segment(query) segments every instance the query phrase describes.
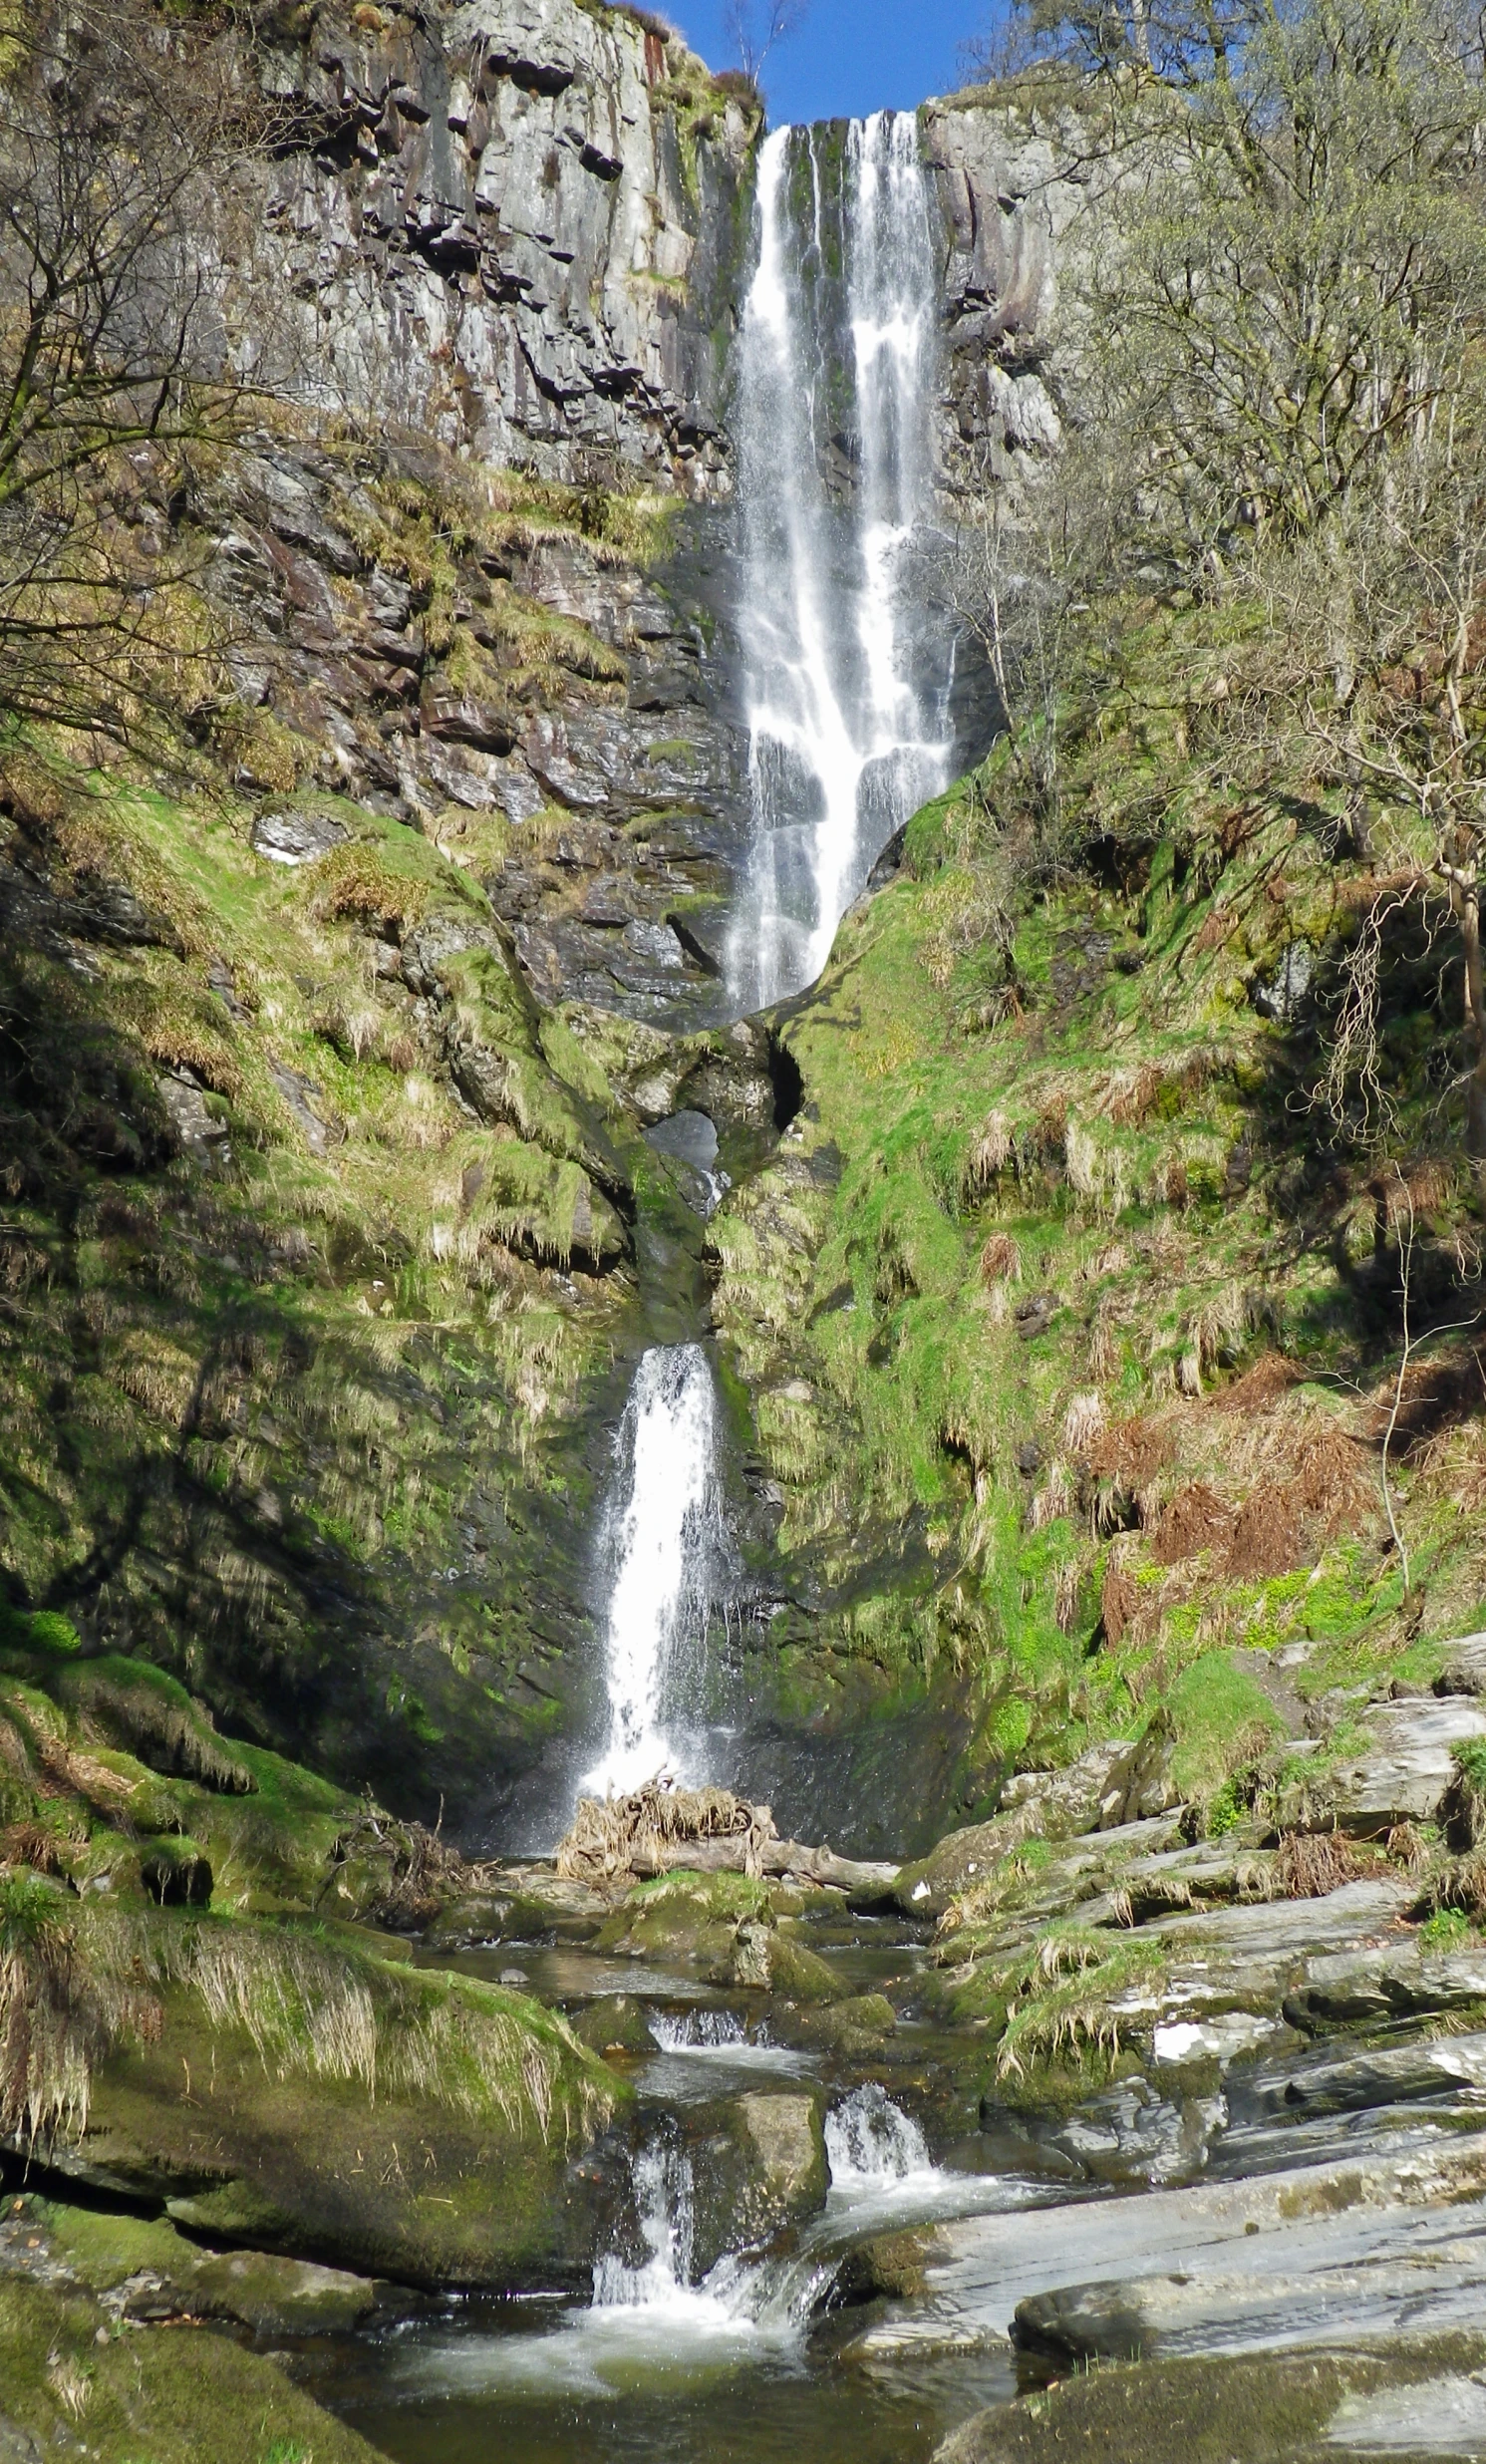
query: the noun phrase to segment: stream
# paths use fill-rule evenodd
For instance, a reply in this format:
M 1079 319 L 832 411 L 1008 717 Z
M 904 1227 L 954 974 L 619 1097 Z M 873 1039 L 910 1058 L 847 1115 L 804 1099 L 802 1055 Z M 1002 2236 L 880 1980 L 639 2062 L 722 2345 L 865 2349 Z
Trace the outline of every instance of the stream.
M 587 2003 L 622 1991 L 642 2003 L 659 2051 L 623 2065 L 641 2100 L 624 2248 L 599 2258 L 589 2301 L 539 2291 L 505 2300 L 450 2298 L 395 2330 L 307 2346 L 296 2365 L 318 2396 L 401 2464 L 917 2464 L 970 2410 L 1016 2393 L 1012 2364 L 998 2352 L 891 2353 L 865 2366 L 846 2349 L 883 2303 L 847 2297 L 842 2278 L 853 2255 L 880 2237 L 951 2218 L 1026 2209 L 1054 2196 L 1044 2178 L 976 2170 L 973 2138 L 936 2153 L 915 2107 L 931 2102 L 948 2047 L 904 2010 L 887 2077 L 872 2077 L 829 2053 L 768 2040 L 767 2019 L 705 1984 L 689 1965 L 598 1957 L 580 1948 L 505 1943 L 443 1961 L 492 1979 L 522 1971 L 526 1987 L 577 2016 Z M 699 2269 L 693 2173 L 681 2126 L 698 2105 L 813 2081 L 825 2088 L 829 2188 L 823 2209 L 764 2253 L 734 2251 Z M 854 1994 L 912 1982 L 923 1945 L 904 1923 L 866 1918 L 817 1948 Z

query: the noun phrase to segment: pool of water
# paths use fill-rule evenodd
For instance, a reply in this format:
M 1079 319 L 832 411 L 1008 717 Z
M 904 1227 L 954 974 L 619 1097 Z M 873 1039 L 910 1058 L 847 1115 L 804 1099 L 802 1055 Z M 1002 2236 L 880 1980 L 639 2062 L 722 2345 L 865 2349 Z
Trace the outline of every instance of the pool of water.
M 868 2372 L 847 2364 L 812 2361 L 693 2311 L 575 2335 L 514 2317 L 502 2328 L 474 2315 L 340 2357 L 333 2373 L 315 2373 L 315 2392 L 398 2464 L 925 2464 L 949 2429 L 986 2404 L 1009 2400 L 1016 2390 L 1010 2360 L 994 2353 L 956 2355 Z
M 743 2014 L 726 2006 L 678 2012 L 648 2011 L 649 2024 L 662 2050 L 636 2069 L 635 2084 L 645 2098 L 671 2105 L 705 2101 L 776 2080 L 810 2076 L 816 2069 L 816 2058 L 808 2052 L 777 2045 L 758 2033 L 750 2035 Z

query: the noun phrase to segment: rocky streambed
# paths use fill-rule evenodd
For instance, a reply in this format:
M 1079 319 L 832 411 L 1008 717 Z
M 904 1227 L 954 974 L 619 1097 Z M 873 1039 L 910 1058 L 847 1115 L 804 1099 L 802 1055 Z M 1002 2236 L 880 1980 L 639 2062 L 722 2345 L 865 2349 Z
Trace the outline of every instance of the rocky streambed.
M 328 2084 L 331 2055 L 290 2077 L 263 2005 L 235 2070 L 226 2023 L 188 2043 L 172 2002 L 157 2041 L 101 2069 L 86 2130 L 12 2165 L 0 2244 L 6 2458 L 117 2450 L 100 2432 L 165 2424 L 202 2389 L 226 2411 L 271 2397 L 280 2457 L 389 2455 L 404 2464 L 586 2458 L 980 2460 L 1091 2454 L 1132 2460 L 1445 2457 L 1486 2452 L 1486 1951 L 1474 1920 L 1486 1638 L 1450 1651 L 1435 1687 L 1363 1700 L 1337 1748 L 1263 1770 L 1214 1814 L 1169 1798 L 1158 1730 L 1013 1782 L 997 1815 L 901 1870 L 830 1861 L 832 1883 L 801 1878 L 802 1851 L 773 1842 L 775 1873 L 687 1867 L 590 1886 L 539 1860 L 446 1867 L 415 1934 L 336 1920 L 340 1952 L 397 1981 L 403 2040 L 375 2002 L 385 2069 L 372 2091 Z M 506 2029 L 512 2118 L 462 2111 L 453 2073 L 421 2101 L 395 2059 L 425 2005 L 453 2013 L 449 2045 Z

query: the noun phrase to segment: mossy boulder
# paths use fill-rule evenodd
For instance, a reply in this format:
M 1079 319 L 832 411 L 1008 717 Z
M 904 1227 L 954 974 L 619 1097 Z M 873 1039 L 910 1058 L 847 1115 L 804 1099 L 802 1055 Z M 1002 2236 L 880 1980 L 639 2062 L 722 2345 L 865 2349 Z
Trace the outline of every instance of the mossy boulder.
M 724 1982 L 762 1991 L 787 2001 L 810 2003 L 825 2003 L 847 2000 L 850 1991 L 829 1965 L 779 1927 L 749 1920 L 737 1929 Z
M 729 1872 L 706 1874 L 682 1869 L 634 1887 L 618 1912 L 602 1926 L 595 1939 L 598 1950 L 645 1958 L 684 1957 L 727 1968 L 732 1959 L 735 1935 L 743 1923 L 771 1924 L 773 1913 L 768 1885 L 755 1878 Z
M 1356 2464 L 1365 2456 L 1458 2452 L 1459 2395 L 1478 2396 L 1473 2377 L 1486 2359 L 1486 2341 L 1477 2335 L 1393 2342 L 1387 2349 L 1341 2356 L 1307 2351 L 1136 2363 L 1072 2377 L 1016 2405 L 992 2408 L 962 2425 L 937 2451 L 935 2464 L 1050 2464 L 1074 2453 L 1104 2457 L 1116 2464 L 1231 2464 L 1237 2451 L 1245 2464 Z
M 378 2464 L 376 2450 L 292 2385 L 275 2362 L 208 2328 L 182 2331 L 121 2329 L 93 2301 L 30 2283 L 0 2280 L 0 2453 L 26 2463 L 43 2455 L 87 2455 L 99 2464 L 198 2464 L 208 2455 L 212 2464 Z
M 21 2258 L 37 2274 L 64 2273 L 71 2286 L 95 2295 L 117 2296 L 124 2316 L 143 2321 L 164 2318 L 226 2319 L 262 2335 L 347 2332 L 391 2302 L 391 2289 L 347 2272 L 264 2252 L 207 2250 L 166 2221 L 27 2196 L 14 2202 L 0 2237 L 0 2269 Z
M 886 1996 L 876 1992 L 809 2007 L 796 2013 L 789 2031 L 791 2037 L 807 2045 L 824 2045 L 848 2057 L 876 2050 L 897 2026 L 897 2015 Z
M 573 2032 L 581 2042 L 603 2055 L 643 2056 L 658 2051 L 658 2043 L 640 2003 L 628 1996 L 610 1996 L 597 2001 L 575 2016 L 572 2022 Z
M 850 2251 L 837 2280 L 837 2291 L 848 2300 L 861 2301 L 880 2298 L 908 2301 L 921 2298 L 927 2290 L 927 2267 L 936 2239 L 933 2227 L 880 2235 Z
M 138 1969 L 159 1980 L 148 2012 L 122 2013 L 113 2051 L 96 2067 L 85 2128 L 54 2150 L 55 2168 L 99 2189 L 154 2205 L 190 2232 L 409 2283 L 500 2286 L 581 2275 L 590 2254 L 591 2217 L 572 2168 L 629 2093 L 553 2012 L 518 1993 L 376 1958 L 334 1940 L 162 1914 L 138 1932 Z M 110 1938 L 116 1968 L 124 1945 Z M 96 1974 L 105 1954 L 93 1941 Z

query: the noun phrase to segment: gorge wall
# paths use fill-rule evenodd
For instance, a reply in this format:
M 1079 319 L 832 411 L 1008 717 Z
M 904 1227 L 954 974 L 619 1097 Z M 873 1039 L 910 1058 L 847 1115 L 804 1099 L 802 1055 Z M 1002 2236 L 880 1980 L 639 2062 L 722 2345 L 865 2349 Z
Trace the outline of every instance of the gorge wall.
M 179 467 L 145 449 L 109 483 L 144 556 L 166 533 L 201 542 L 206 600 L 223 629 L 221 692 L 192 716 L 203 767 L 194 787 L 74 792 L 21 757 L 7 772 L 5 869 L 12 1111 L 32 1139 L 5 1257 L 17 1362 L 9 1437 L 23 1474 L 4 1542 L 14 1615 L 61 1610 L 92 1647 L 140 1650 L 181 1673 L 227 1723 L 481 1836 L 512 1799 L 540 1808 L 600 1718 L 592 1589 L 597 1512 L 634 1360 L 704 1327 L 730 1234 L 702 1221 L 686 1166 L 643 1133 L 687 1106 L 716 1123 L 723 1171 L 742 1185 L 810 1091 L 767 1027 L 730 1021 L 722 947 L 748 858 L 747 749 L 738 705 L 730 401 L 741 294 L 750 262 L 757 113 L 642 18 L 569 0 L 431 13 L 321 9 L 265 23 L 244 68 L 281 107 L 290 137 L 230 191 L 200 245 L 229 329 L 274 396 L 241 454 Z M 1051 440 L 1057 377 L 1043 355 L 1058 244 L 1079 200 L 1050 136 L 974 100 L 925 112 L 947 342 L 935 448 L 942 481 Z M 765 1776 L 850 1826 L 857 1746 L 896 1750 L 902 1670 L 811 1656 L 879 1545 L 777 1557 L 781 1497 L 725 1354 L 740 1606 L 716 1711 L 753 1704 Z M 960 1690 L 908 1685 L 927 1762 L 909 1759 L 877 1818 L 927 1835 L 975 1720 Z M 934 1557 L 911 1532 L 873 1583 L 934 1589 Z M 836 1166 L 818 1140 L 808 1171 L 823 1190 Z

